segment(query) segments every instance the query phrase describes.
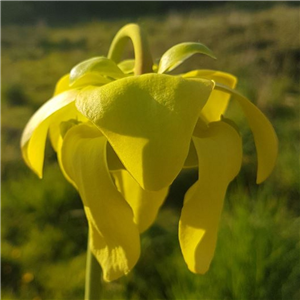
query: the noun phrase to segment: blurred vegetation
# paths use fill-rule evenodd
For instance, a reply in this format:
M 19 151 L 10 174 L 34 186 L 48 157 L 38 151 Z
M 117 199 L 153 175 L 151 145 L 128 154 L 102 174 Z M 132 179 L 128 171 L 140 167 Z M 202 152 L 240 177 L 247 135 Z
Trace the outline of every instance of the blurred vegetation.
M 124 15 L 118 15 L 108 3 L 99 14 L 92 2 L 81 4 L 64 2 L 58 10 L 58 2 L 2 2 L 2 54 L 2 169 L 2 299 L 83 299 L 84 289 L 87 224 L 79 197 L 59 172 L 54 151 L 47 145 L 44 179 L 40 181 L 25 165 L 20 155 L 19 143 L 22 130 L 34 111 L 51 97 L 56 81 L 80 61 L 95 56 L 106 55 L 111 40 L 120 27 L 131 21 L 138 22 L 147 30 L 154 57 L 160 57 L 171 45 L 186 41 L 200 41 L 213 50 L 218 60 L 196 55 L 179 68 L 178 72 L 199 68 L 219 69 L 236 75 L 239 79 L 238 90 L 245 94 L 269 117 L 277 132 L 280 144 L 278 163 L 272 176 L 260 186 L 255 185 L 256 156 L 252 136 L 237 106 L 232 102 L 228 113 L 238 124 L 243 134 L 244 148 L 244 163 L 241 173 L 229 188 L 222 217 L 216 254 L 210 270 L 203 276 L 191 274 L 186 267 L 179 249 L 177 226 L 184 193 L 196 178 L 196 171 L 185 172 L 174 182 L 170 194 L 153 227 L 142 235 L 142 254 L 137 266 L 128 276 L 110 284 L 103 283 L 102 299 L 149 299 L 280 300 L 300 299 L 300 254 L 299 231 L 300 226 L 299 175 L 300 130 L 299 125 L 299 60 L 300 56 L 299 33 L 299 5 L 280 2 L 248 2 L 237 4 L 232 2 L 206 6 L 189 2 L 188 9 L 159 2 L 148 4 L 137 2 L 127 3 Z M 135 8 L 142 5 L 138 11 L 149 11 L 140 17 L 130 14 Z M 81 6 L 83 17 L 76 19 Z M 127 57 L 133 54 L 128 45 Z
M 254 5 L 250 2 L 245 2 L 231 3 L 227 1 L 205 1 L 201 2 L 187 1 L 179 1 L 175 2 L 167 1 L 148 1 L 148 3 L 136 3 L 130 4 L 126 1 L 91 1 L 87 4 L 83 1 L 73 1 L 71 5 L 65 1 L 57 2 L 54 4 L 49 1 L 42 2 L 36 1 L 24 1 L 17 3 L 11 3 L 3 2 L 2 5 L 4 12 L 2 18 L 2 24 L 6 25 L 9 24 L 34 24 L 41 20 L 45 21 L 53 26 L 68 25 L 80 22 L 119 19 L 137 18 L 143 16 L 162 16 L 170 11 L 179 12 L 187 12 L 193 9 L 200 9 L 203 11 L 208 11 L 212 9 L 234 6 L 236 8 L 250 10 L 258 10 L 272 7 L 278 4 L 271 1 L 259 2 Z M 295 2 L 292 1 L 285 4 L 291 6 L 300 6 Z

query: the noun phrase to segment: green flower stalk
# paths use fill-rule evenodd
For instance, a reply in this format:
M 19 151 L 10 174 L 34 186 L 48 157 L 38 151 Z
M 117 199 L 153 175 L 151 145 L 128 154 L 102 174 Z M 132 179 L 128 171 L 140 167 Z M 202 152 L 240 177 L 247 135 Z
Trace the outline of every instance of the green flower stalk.
M 78 191 L 82 199 L 89 227 L 90 248 L 102 268 L 104 281 L 112 281 L 130 272 L 138 260 L 140 253 L 140 234 L 151 226 L 168 193 L 169 188 L 183 168 L 198 167 L 199 173 L 197 181 L 186 193 L 179 223 L 179 240 L 184 259 L 191 272 L 203 274 L 208 270 L 215 251 L 218 227 L 226 191 L 229 184 L 239 173 L 242 160 L 242 141 L 236 125 L 224 116 L 230 97 L 239 104 L 253 134 L 258 158 L 257 183 L 263 182 L 271 173 L 277 156 L 277 137 L 271 124 L 261 111 L 247 99 L 235 90 L 237 79 L 230 74 L 213 70 L 195 70 L 184 74 L 167 75 L 191 56 L 200 53 L 215 58 L 207 47 L 199 43 L 184 43 L 176 45 L 163 54 L 158 65 L 154 65 L 145 34 L 138 25 L 130 24 L 120 30 L 113 41 L 107 57 L 97 57 L 81 62 L 58 81 L 53 97 L 42 106 L 32 117 L 24 130 L 21 142 L 22 154 L 27 165 L 42 179 L 45 144 L 48 133 L 64 176 Z M 121 61 L 123 49 L 128 40 L 133 44 L 136 59 Z

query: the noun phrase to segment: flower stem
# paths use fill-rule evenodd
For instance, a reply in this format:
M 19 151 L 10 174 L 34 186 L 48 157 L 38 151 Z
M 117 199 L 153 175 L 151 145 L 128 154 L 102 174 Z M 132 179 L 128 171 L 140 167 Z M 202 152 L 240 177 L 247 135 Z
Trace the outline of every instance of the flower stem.
M 128 41 L 128 40 L 132 40 L 135 56 L 135 69 L 134 71 L 135 75 L 140 75 L 145 73 L 149 73 L 153 72 L 152 68 L 153 62 L 151 54 L 149 49 L 148 42 L 146 34 L 142 28 L 136 24 L 128 24 L 119 30 L 112 42 L 109 50 L 108 57 L 113 60 L 117 63 L 120 62 L 123 52 L 124 48 Z
M 95 257 L 91 251 L 90 247 L 90 243 L 88 240 L 87 253 L 86 271 L 85 290 L 85 295 L 84 299 L 87 300 L 100 300 L 101 284 L 100 278 L 101 276 L 101 269 L 99 264 Z

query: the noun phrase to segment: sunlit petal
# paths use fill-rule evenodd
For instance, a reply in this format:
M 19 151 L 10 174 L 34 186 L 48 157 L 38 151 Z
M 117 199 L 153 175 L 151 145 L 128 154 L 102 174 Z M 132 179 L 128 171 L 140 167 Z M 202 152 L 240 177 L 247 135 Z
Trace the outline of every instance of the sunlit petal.
M 96 86 L 100 86 L 104 84 L 110 83 L 113 80 L 96 73 L 87 72 L 77 79 L 70 83 L 70 87 L 73 88 L 81 88 L 90 85 Z
M 71 120 L 63 122 L 60 123 L 58 127 L 60 131 L 57 137 L 56 143 L 57 159 L 61 170 L 64 176 L 74 187 L 74 188 L 78 190 L 78 188 L 76 184 L 69 176 L 65 170 L 62 161 L 61 155 L 61 151 L 63 143 L 63 139 L 67 132 L 74 126 L 81 124 L 82 123 L 77 120 L 71 119 Z M 93 125 L 90 123 L 85 123 L 88 124 Z M 101 135 L 100 131 L 99 134 L 100 135 Z
M 202 117 L 208 122 L 219 121 L 221 117 L 225 112 L 227 108 L 230 97 L 230 95 L 219 91 L 214 89 L 209 98 L 207 102 L 203 108 L 201 112 Z M 202 69 L 204 70 L 195 70 L 182 75 L 182 77 L 187 78 L 204 78 L 209 79 L 227 86 L 233 89 L 236 85 L 237 81 L 236 77 L 228 73 L 212 70 L 208 70 Z
M 101 134 L 97 128 L 82 124 L 73 127 L 66 133 L 61 151 L 61 159 L 65 170 L 71 179 L 76 183 L 81 197 L 83 201 L 91 232 L 91 249 L 97 259 L 102 266 L 103 272 L 104 280 L 109 281 L 114 280 L 128 273 L 136 263 L 140 254 L 139 233 L 137 227 L 133 221 L 133 213 L 131 208 L 116 188 L 109 173 L 106 161 L 106 138 Z
M 278 153 L 278 141 L 277 136 L 271 123 L 261 111 L 245 97 L 236 91 L 231 89 L 226 86 L 220 84 L 216 84 L 216 89 L 231 94 L 233 98 L 238 102 L 245 115 L 248 122 L 250 128 L 253 134 L 256 147 L 258 164 L 257 177 L 257 182 L 258 184 L 264 181 L 271 173 L 275 165 Z
M 170 185 L 181 170 L 188 153 L 191 137 L 200 112 L 207 100 L 213 88 L 213 82 L 208 80 L 190 80 L 172 76 L 153 74 L 147 74 L 136 77 L 130 77 L 118 80 L 99 88 L 90 87 L 83 90 L 77 98 L 76 103 L 77 109 L 98 126 L 109 141 L 111 145 L 126 168 L 144 189 L 151 190 L 159 190 Z
M 242 144 L 241 139 L 237 131 L 228 124 L 222 121 L 211 123 L 208 130 L 195 132 L 193 139 L 198 156 L 199 166 L 199 177 L 197 182 L 190 188 L 185 197 L 179 225 L 179 237 L 181 249 L 185 260 L 191 272 L 204 274 L 208 269 L 214 254 L 216 243 L 218 227 L 226 191 L 229 184 L 239 172 L 242 159 Z
M 140 186 L 126 170 L 120 170 L 122 171 L 112 173 L 115 179 L 115 183 L 118 189 L 122 194 L 131 207 L 133 211 L 134 215 L 134 221 L 138 226 L 140 232 L 143 232 L 150 227 L 155 220 L 157 214 L 159 209 L 163 203 L 168 193 L 169 188 L 165 188 L 159 191 L 147 191 L 141 188 Z
M 68 74 L 62 77 L 58 82 L 55 89 L 54 96 L 71 89 L 80 88 L 90 85 L 96 86 L 100 86 L 104 84 L 106 84 L 112 81 L 112 80 L 97 73 L 87 72 L 81 76 L 70 82 L 70 74 Z
M 54 96 L 55 96 L 70 89 L 69 83 L 70 79 L 70 75 L 68 74 L 67 74 L 60 78 L 61 79 L 57 82 L 54 93 L 53 97 Z
M 44 156 L 45 145 L 48 129 L 50 124 L 56 117 L 56 113 L 62 115 L 70 110 L 75 110 L 74 101 L 78 93 L 78 90 L 69 90 L 54 97 L 44 104 L 32 117 L 27 124 L 23 132 L 21 140 L 21 148 L 23 157 L 28 166 L 42 179 Z
M 80 63 L 73 68 L 70 73 L 70 82 L 71 84 L 81 77 L 87 73 L 95 73 L 102 76 L 108 76 L 114 78 L 121 78 L 125 76 L 125 75 L 113 60 L 109 59 L 105 57 L 95 57 L 90 59 L 89 59 Z
M 213 58 L 215 58 L 215 57 L 210 49 L 204 45 L 200 43 L 188 42 L 185 43 L 177 44 L 165 52 L 162 56 L 160 60 L 157 73 L 163 73 L 171 71 L 181 64 L 182 63 L 187 59 L 193 55 L 198 53 L 207 55 Z

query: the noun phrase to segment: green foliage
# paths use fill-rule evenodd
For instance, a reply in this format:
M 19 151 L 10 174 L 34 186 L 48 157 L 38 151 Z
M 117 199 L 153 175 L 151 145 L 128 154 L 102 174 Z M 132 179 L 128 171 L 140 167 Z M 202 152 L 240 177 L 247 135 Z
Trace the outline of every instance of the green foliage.
M 267 114 L 274 126 L 278 135 L 280 148 L 278 162 L 274 172 L 267 182 L 258 187 L 255 183 L 255 171 L 256 165 L 255 150 L 251 134 L 236 105 L 232 103 L 228 113 L 240 126 L 244 143 L 244 165 L 240 174 L 228 191 L 221 223 L 216 254 L 209 272 L 205 276 L 191 274 L 187 269 L 180 252 L 177 234 L 178 220 L 184 192 L 195 179 L 195 172 L 186 172 L 175 181 L 170 194 L 154 226 L 142 235 L 142 251 L 141 258 L 136 267 L 128 276 L 110 284 L 102 283 L 102 299 L 192 299 L 283 300 L 300 298 L 299 219 L 300 208 L 299 173 L 299 74 L 298 65 L 300 49 L 299 40 L 299 7 L 290 7 L 280 3 L 254 10 L 246 6 L 240 11 L 232 4 L 221 10 L 216 8 L 209 11 L 194 10 L 182 13 L 169 13 L 162 18 L 156 17 L 139 19 L 149 34 L 150 43 L 155 56 L 159 57 L 172 45 L 182 42 L 202 42 L 215 52 L 217 61 L 198 55 L 191 57 L 184 65 L 177 68 L 176 72 L 199 68 L 219 69 L 236 75 L 239 79 L 238 90 L 245 94 Z M 96 56 L 106 55 L 110 41 L 119 28 L 128 21 L 108 21 L 90 22 L 55 28 L 41 22 L 34 26 L 2 26 L 2 299 L 83 299 L 87 226 L 81 201 L 75 190 L 68 184 L 59 171 L 54 152 L 47 146 L 44 179 L 40 180 L 26 168 L 21 158 L 19 143 L 22 130 L 33 112 L 52 95 L 56 81 L 80 61 Z M 133 54 L 128 46 L 127 57 Z

